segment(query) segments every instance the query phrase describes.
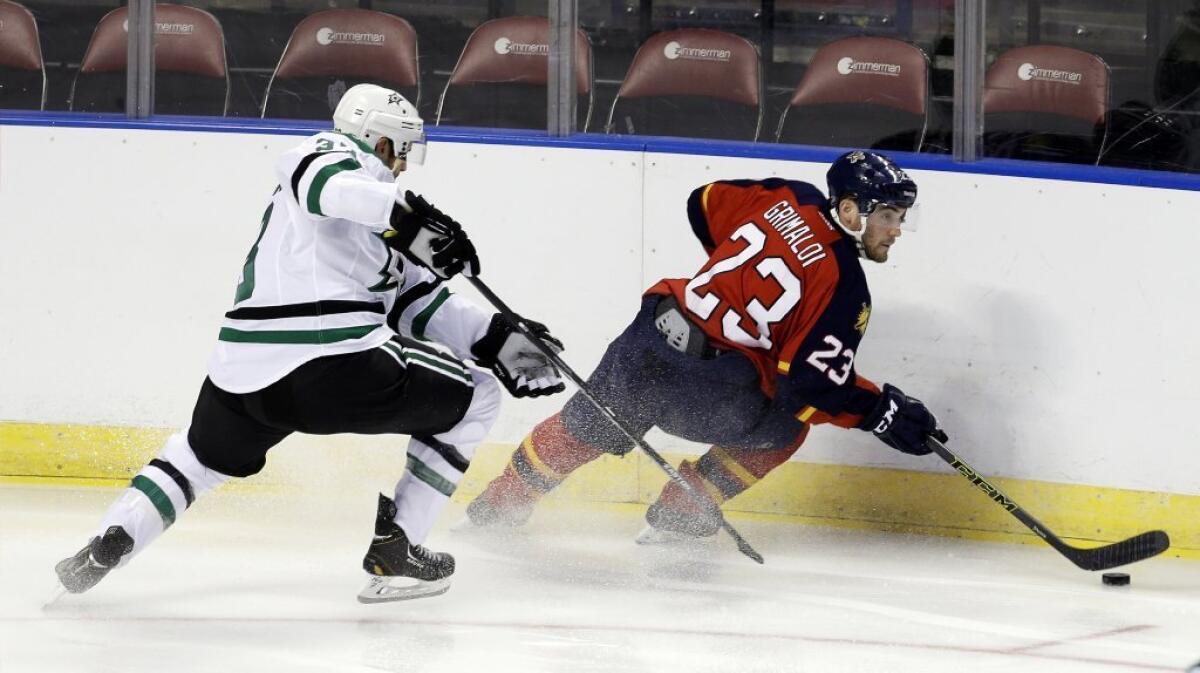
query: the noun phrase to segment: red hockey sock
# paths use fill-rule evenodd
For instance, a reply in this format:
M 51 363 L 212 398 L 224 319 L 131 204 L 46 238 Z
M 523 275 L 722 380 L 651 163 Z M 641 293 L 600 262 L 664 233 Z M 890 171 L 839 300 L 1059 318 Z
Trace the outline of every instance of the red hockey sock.
M 579 467 L 604 454 L 603 450 L 587 444 L 571 435 L 562 422 L 561 413 L 557 413 L 534 428 L 528 439 L 521 447 L 534 468 L 543 476 L 560 481 Z
M 720 504 L 744 492 L 777 466 L 787 461 L 798 449 L 807 435 L 807 425 L 796 439 L 786 447 L 772 450 L 723 448 L 715 445 L 696 461 L 684 461 L 680 467 L 681 474 L 694 486 Z M 673 482 L 669 482 L 661 493 L 658 500 L 661 505 L 680 511 L 696 511 L 696 506 L 692 498 Z
M 489 485 L 487 492 L 497 505 L 504 501 L 514 504 L 518 501 L 532 502 L 558 485 L 574 470 L 603 454 L 602 450 L 589 446 L 574 437 L 563 427 L 560 412 L 537 425 L 514 452 L 510 461 L 501 475 Z

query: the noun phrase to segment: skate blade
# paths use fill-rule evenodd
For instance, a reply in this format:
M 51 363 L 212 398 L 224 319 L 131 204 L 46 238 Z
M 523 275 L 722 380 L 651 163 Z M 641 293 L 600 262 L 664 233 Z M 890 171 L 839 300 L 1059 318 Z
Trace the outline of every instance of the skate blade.
M 662 530 L 648 525 L 634 538 L 635 544 L 650 546 L 679 547 L 691 547 L 703 544 L 703 538 L 672 531 Z
M 447 577 L 440 580 L 426 581 L 407 578 L 371 576 L 367 585 L 359 592 L 357 599 L 360 603 L 371 604 L 415 599 L 436 596 L 446 593 L 450 589 L 451 578 Z M 408 584 L 393 584 L 393 582 L 408 582 Z
M 62 597 L 69 593 L 67 589 L 60 583 L 59 583 L 50 599 L 42 605 L 42 609 L 46 610 L 54 608 L 58 603 Z

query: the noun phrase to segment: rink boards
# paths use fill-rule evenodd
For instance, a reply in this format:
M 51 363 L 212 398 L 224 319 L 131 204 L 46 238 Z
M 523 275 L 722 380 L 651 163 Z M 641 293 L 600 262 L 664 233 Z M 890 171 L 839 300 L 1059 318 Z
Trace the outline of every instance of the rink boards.
M 918 156 L 907 161 L 921 187 L 922 228 L 903 237 L 887 265 L 867 267 L 874 303 L 870 328 L 857 362 L 860 373 L 923 398 L 937 413 L 963 456 L 1061 534 L 1108 541 L 1155 526 L 1172 532 L 1178 550 L 1200 549 L 1196 479 L 1200 466 L 1192 423 L 1200 374 L 1189 288 L 1200 285 L 1200 273 L 1191 262 L 1200 232 L 1189 220 L 1200 206 L 1200 193 L 1184 189 L 959 172 L 948 160 Z M 156 450 L 166 428 L 186 424 L 210 347 L 275 179 L 273 158 L 297 140 L 289 135 L 0 125 L 0 301 L 5 308 L 0 341 L 0 474 L 119 481 Z M 569 346 L 565 358 L 587 373 L 636 309 L 638 294 L 663 275 L 692 275 L 702 258 L 685 220 L 684 201 L 693 187 L 715 179 L 782 175 L 823 185 L 824 159 L 698 155 L 692 147 L 471 142 L 447 137 L 432 144 L 428 165 L 412 173 L 410 186 L 466 223 L 482 254 L 485 278 L 515 309 L 550 324 Z M 983 536 L 1026 532 L 935 459 L 901 456 L 862 433 L 817 429 L 799 455 L 730 507 L 856 525 Z M 261 483 L 291 488 L 306 473 L 374 474 L 380 451 L 342 438 L 303 445 L 304 462 L 280 451 Z M 607 461 L 571 480 L 566 496 L 630 502 L 649 499 L 661 481 L 651 467 L 633 459 Z M 561 401 L 510 402 L 462 491 L 469 494 L 498 471 L 511 445 Z M 654 434 L 655 445 L 678 458 L 704 449 Z M 400 442 L 387 458 L 402 466 Z
M 939 535 L 957 538 L 1040 544 L 1040 539 L 956 475 L 895 469 L 792 461 L 779 467 L 749 491 L 729 502 L 724 509 L 742 516 L 764 515 L 818 525 Z M 1024 507 L 1042 518 L 1058 535 L 1078 541 L 1117 541 L 1155 527 L 1172 533 L 1171 556 L 1200 559 L 1200 497 L 1016 479 L 994 479 L 995 484 Z M 0 483 L 28 483 L 112 487 L 124 485 L 159 447 L 171 430 L 71 425 L 0 423 L 0 445 L 6 449 Z M 310 491 L 387 489 L 404 468 L 403 439 L 341 438 L 292 437 L 274 450 L 271 461 L 262 474 L 227 487 L 239 490 Z M 665 482 L 664 474 L 651 461 L 636 453 L 623 458 L 605 457 L 577 471 L 552 498 L 599 503 L 651 503 Z M 483 444 L 453 499 L 465 503 L 501 471 L 512 453 L 512 445 Z M 667 455 L 675 464 L 689 455 Z

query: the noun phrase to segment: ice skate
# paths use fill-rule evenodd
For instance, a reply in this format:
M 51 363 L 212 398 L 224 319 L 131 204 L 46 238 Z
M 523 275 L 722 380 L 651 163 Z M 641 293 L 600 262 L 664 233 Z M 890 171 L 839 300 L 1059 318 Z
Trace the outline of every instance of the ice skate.
M 694 511 L 684 512 L 663 505 L 661 500 L 652 504 L 648 509 L 645 516 L 648 524 L 634 539 L 637 544 L 648 545 L 683 546 L 693 544 L 715 535 L 720 528 L 720 522 L 712 517 Z
M 394 500 L 380 495 L 374 538 L 363 560 L 363 568 L 371 577 L 367 585 L 358 593 L 358 601 L 364 603 L 381 603 L 440 595 L 449 589 L 451 576 L 455 568 L 454 557 L 447 553 L 432 552 L 420 545 L 410 544 L 407 535 L 394 521 L 397 510 Z
M 76 554 L 61 561 L 54 567 L 62 588 L 67 592 L 75 594 L 82 593 L 92 588 L 102 579 L 120 562 L 121 558 L 133 549 L 134 541 L 121 526 L 111 526 L 102 537 L 95 537 Z
M 452 527 L 455 530 L 514 528 L 524 526 L 531 517 L 537 501 L 527 488 L 515 478 L 504 475 L 495 480 L 466 507 L 466 516 Z

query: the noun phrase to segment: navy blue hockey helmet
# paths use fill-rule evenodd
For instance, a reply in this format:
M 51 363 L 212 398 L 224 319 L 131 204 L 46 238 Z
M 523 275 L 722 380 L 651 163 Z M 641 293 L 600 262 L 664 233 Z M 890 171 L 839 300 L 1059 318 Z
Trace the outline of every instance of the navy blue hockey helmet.
M 856 150 L 843 155 L 833 162 L 826 174 L 831 207 L 835 209 L 840 201 L 849 197 L 854 199 L 862 215 L 868 215 L 880 204 L 910 209 L 916 201 L 917 187 L 914 181 L 888 157 L 870 151 Z

